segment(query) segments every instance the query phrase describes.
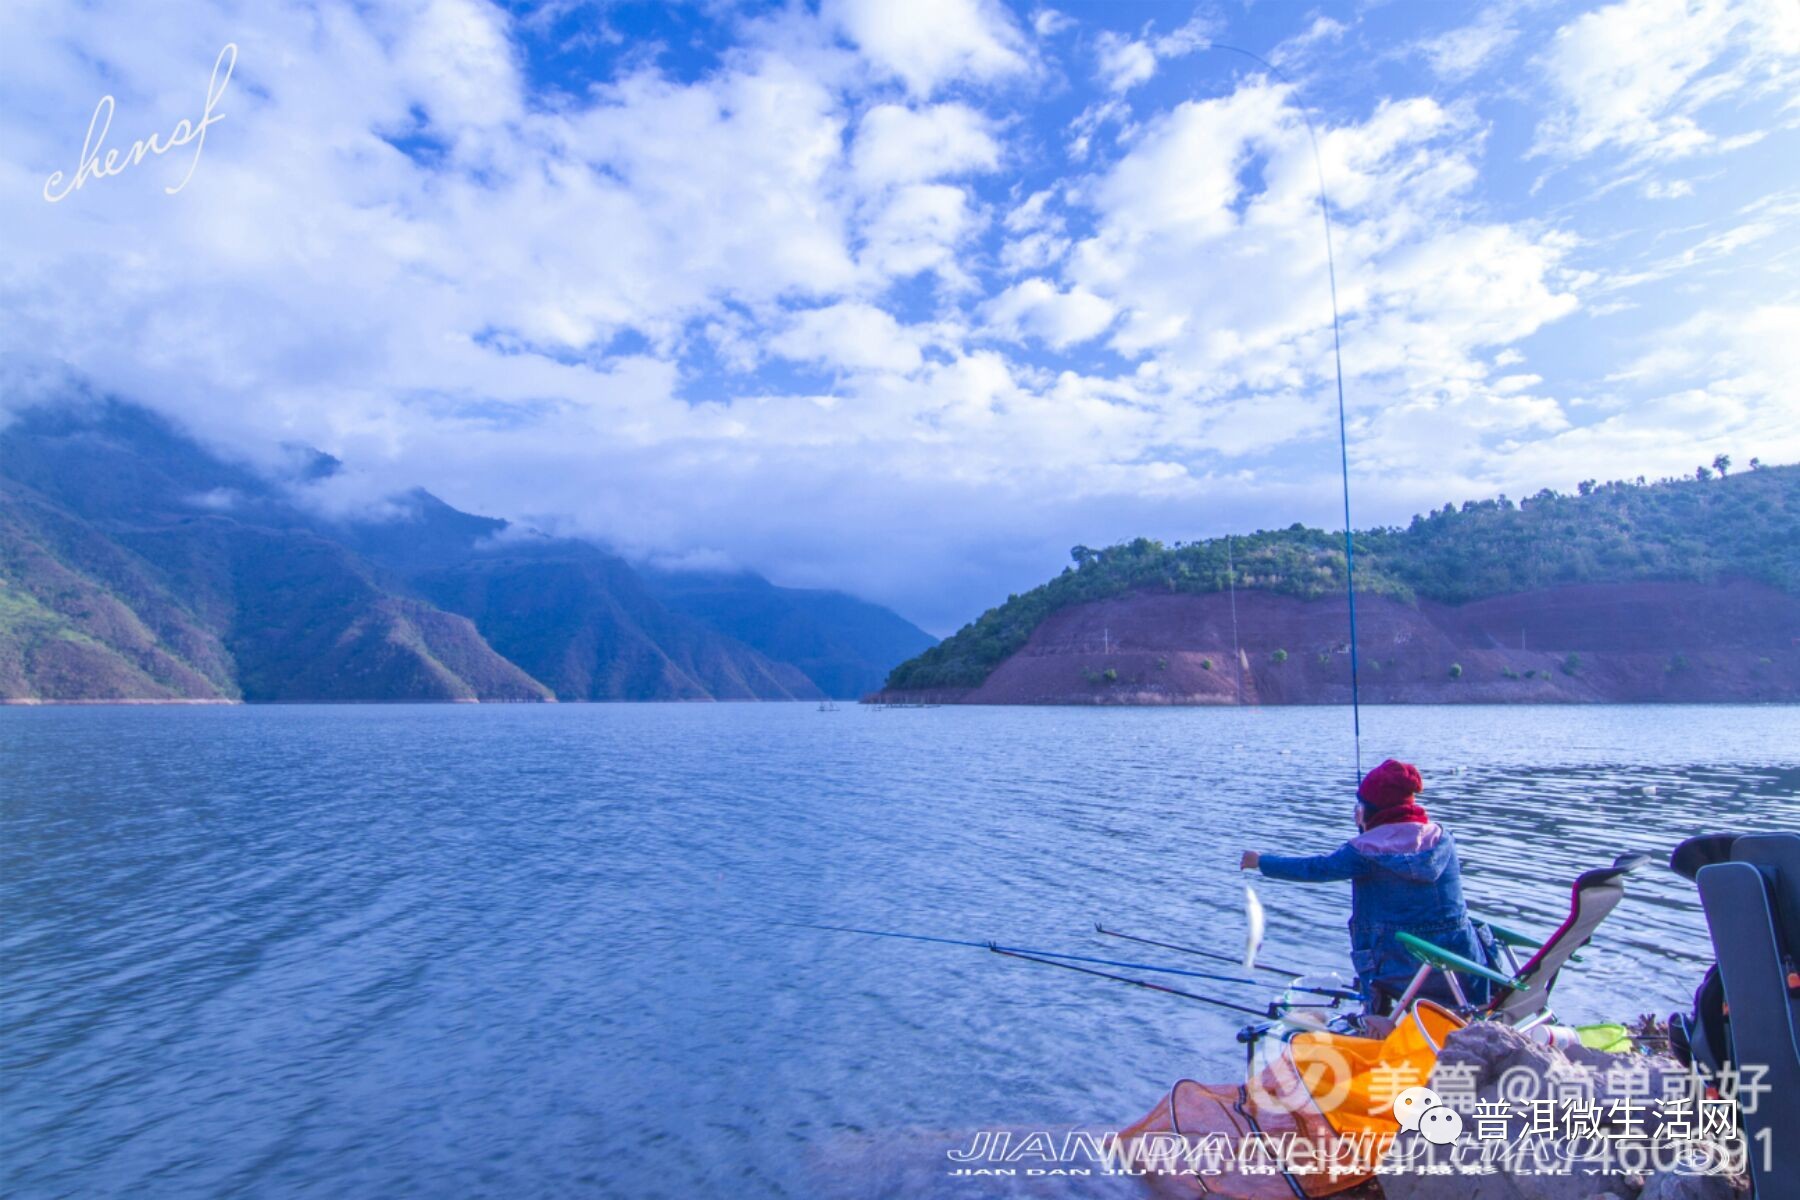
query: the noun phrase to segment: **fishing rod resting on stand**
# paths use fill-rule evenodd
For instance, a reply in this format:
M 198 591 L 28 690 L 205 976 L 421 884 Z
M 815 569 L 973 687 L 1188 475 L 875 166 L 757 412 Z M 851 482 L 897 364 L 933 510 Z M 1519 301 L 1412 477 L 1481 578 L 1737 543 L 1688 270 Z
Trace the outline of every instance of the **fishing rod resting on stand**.
M 1266 1018 L 1280 1015 L 1274 1004 L 1259 1009 L 1224 998 L 1187 991 L 1170 986 L 1095 969 L 1099 967 L 1110 967 L 1220 982 L 1260 986 L 1262 981 L 1245 976 L 1224 974 L 1006 945 L 993 941 L 982 941 L 809 922 L 780 922 L 788 926 L 900 940 L 983 949 L 1008 957 L 1060 968 L 1195 1000 L 1233 1011 Z M 1287 990 L 1335 1001 L 1354 998 L 1358 994 L 1338 988 L 1295 983 Z M 1179 948 L 1233 962 L 1229 957 L 1185 948 Z M 1162 946 L 1166 944 L 1133 938 L 1146 944 Z M 1275 968 L 1259 965 L 1258 969 L 1271 971 Z

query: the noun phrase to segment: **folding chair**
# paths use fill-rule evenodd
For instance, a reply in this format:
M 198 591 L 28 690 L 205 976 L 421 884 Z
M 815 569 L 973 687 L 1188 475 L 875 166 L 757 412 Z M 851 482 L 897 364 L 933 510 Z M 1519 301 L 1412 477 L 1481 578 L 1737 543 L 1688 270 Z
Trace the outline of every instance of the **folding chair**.
M 1778 1180 L 1787 1188 L 1800 1176 L 1800 972 L 1800 834 L 1739 836 L 1730 847 L 1730 860 L 1699 867 L 1696 877 L 1717 957 L 1729 1022 L 1729 1043 L 1738 1069 L 1762 1067 L 1764 1089 L 1754 1105 L 1739 1105 L 1756 1197 L 1791 1195 L 1775 1187 Z
M 1397 1004 L 1403 1012 L 1425 987 L 1433 972 L 1441 972 L 1457 1003 L 1457 1012 L 1470 1019 L 1492 1020 L 1524 1030 L 1556 1019 L 1549 1007 L 1549 994 L 1562 968 L 1588 943 L 1598 926 L 1624 898 L 1624 876 L 1650 859 L 1645 853 L 1619 855 L 1611 866 L 1585 872 L 1572 884 L 1570 914 L 1553 934 L 1542 942 L 1490 922 L 1485 924 L 1499 946 L 1511 975 L 1404 932 L 1398 938 L 1420 965 Z M 1458 975 L 1480 977 L 1494 986 L 1492 996 L 1484 1006 L 1470 1003 Z M 1517 949 L 1532 952 L 1522 965 L 1518 960 Z

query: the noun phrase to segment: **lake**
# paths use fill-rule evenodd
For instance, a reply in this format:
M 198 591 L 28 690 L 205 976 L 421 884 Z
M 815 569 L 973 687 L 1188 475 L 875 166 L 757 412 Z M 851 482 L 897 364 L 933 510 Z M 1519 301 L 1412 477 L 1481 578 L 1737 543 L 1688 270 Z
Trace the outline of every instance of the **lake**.
M 973 949 L 825 933 L 780 922 L 832 922 L 1136 959 L 1092 924 L 1234 951 L 1243 945 L 1241 850 L 1327 851 L 1348 835 L 1353 769 L 1349 713 L 1340 709 L 874 709 L 744 705 L 0 708 L 0 1191 L 10 1196 L 875 1196 L 906 1189 L 979 1197 L 983 1185 L 944 1178 L 945 1152 L 979 1128 L 1126 1124 L 1180 1077 L 1232 1079 L 1241 1066 L 1232 1013 Z M 1472 905 L 1505 923 L 1546 934 L 1562 917 L 1572 876 L 1630 849 L 1659 856 L 1690 833 L 1800 825 L 1800 724 L 1792 707 L 1388 708 L 1364 710 L 1364 764 L 1393 753 L 1422 766 L 1427 807 L 1458 834 Z M 1685 1008 L 1710 950 L 1694 890 L 1659 864 L 1633 875 L 1628 898 L 1557 990 L 1564 1017 L 1588 1021 Z M 1343 968 L 1347 889 L 1261 882 L 1270 960 Z M 1217 985 L 1250 1004 L 1266 995 Z

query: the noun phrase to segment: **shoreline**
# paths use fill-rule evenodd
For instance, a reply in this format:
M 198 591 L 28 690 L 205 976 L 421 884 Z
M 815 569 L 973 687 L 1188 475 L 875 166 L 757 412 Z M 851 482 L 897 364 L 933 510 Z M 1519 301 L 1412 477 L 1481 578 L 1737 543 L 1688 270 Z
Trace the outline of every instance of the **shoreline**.
M 220 707 L 224 708 L 454 706 L 483 707 L 596 707 L 634 705 L 681 707 L 700 705 L 789 705 L 816 708 L 820 701 L 801 699 L 669 699 L 544 701 L 526 700 L 427 699 L 349 700 L 317 699 L 258 701 L 225 699 L 145 698 L 42 699 L 38 698 L 0 698 L 0 708 L 191 707 Z M 831 702 L 868 709 L 949 707 L 1011 709 L 1040 708 L 1069 709 L 1240 709 L 1248 711 L 1348 707 L 1348 701 L 1292 701 L 1237 704 L 1208 697 L 1189 700 L 1164 698 L 1140 701 L 1087 701 L 1053 700 L 1006 702 L 953 698 L 935 693 L 927 696 L 875 694 L 858 699 L 840 698 Z M 1500 701 L 1482 698 L 1457 701 L 1440 699 L 1363 701 L 1362 708 L 1566 708 L 1800 707 L 1800 699 L 1558 699 Z
M 936 693 L 875 693 L 856 702 L 860 705 L 875 708 L 971 707 L 1010 708 L 1135 709 L 1193 708 L 1198 709 L 1308 709 L 1350 707 L 1349 698 L 1241 703 L 1210 696 L 1186 698 L 1159 697 L 1150 699 L 1088 700 L 1056 699 L 1007 701 L 969 698 Z M 1361 701 L 1362 708 L 1456 707 L 1460 708 L 1629 707 L 1637 708 L 1696 707 L 1763 707 L 1800 706 L 1800 699 L 1792 698 L 1586 698 L 1552 697 L 1537 699 L 1496 700 L 1486 696 L 1463 699 L 1434 698 L 1413 700 L 1389 698 Z

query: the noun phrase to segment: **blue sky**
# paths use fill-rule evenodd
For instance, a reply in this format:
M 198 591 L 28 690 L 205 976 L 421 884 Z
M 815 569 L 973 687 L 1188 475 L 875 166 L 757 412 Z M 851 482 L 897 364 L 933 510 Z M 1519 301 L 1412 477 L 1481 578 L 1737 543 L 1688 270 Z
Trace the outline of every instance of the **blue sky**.
M 9 399 L 68 373 L 169 412 L 230 452 L 256 459 L 295 439 L 331 450 L 353 470 L 305 497 L 325 509 L 378 511 L 385 492 L 419 482 L 459 506 L 599 539 L 659 562 L 751 566 L 786 584 L 841 587 L 885 602 L 939 633 L 1060 568 L 1070 544 L 1337 521 L 1336 430 L 1323 241 L 1303 112 L 1317 128 L 1336 239 L 1356 519 L 1370 525 L 1464 498 L 1687 470 L 1716 453 L 1800 460 L 1800 8 L 1787 0 L 1621 0 L 1615 3 L 1109 4 L 1005 5 L 984 0 L 823 0 L 815 4 L 180 3 L 146 21 L 130 4 L 13 5 L 0 12 L 0 315 Z M 47 204 L 45 177 L 74 171 L 96 101 L 116 97 L 109 147 L 200 118 L 215 57 L 228 41 L 240 54 L 197 163 L 183 146 Z M 1270 71 L 1213 43 L 1246 48 L 1278 65 Z

